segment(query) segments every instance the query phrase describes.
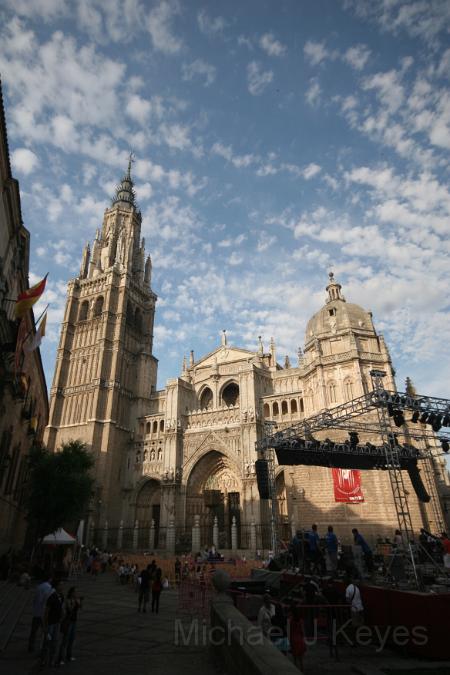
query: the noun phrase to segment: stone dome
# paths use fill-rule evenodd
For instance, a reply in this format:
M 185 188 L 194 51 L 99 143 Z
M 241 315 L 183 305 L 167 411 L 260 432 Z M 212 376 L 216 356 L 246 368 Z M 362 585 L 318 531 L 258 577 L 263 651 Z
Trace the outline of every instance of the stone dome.
M 308 322 L 305 335 L 305 347 L 313 340 L 319 338 L 331 337 L 335 334 L 340 334 L 350 330 L 360 334 L 374 334 L 375 330 L 373 324 L 371 313 L 365 310 L 358 305 L 347 302 L 341 292 L 341 285 L 335 280 L 332 272 L 329 274 L 330 282 L 326 289 L 328 293 L 328 298 L 326 303 Z

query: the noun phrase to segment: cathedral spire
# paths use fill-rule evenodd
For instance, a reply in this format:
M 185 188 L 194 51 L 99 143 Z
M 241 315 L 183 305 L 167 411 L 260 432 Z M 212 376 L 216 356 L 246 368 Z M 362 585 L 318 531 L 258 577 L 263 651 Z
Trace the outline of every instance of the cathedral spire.
M 341 292 L 342 286 L 334 279 L 334 274 L 331 270 L 328 275 L 329 277 L 329 283 L 326 288 L 328 295 L 327 303 L 331 302 L 335 300 L 340 300 L 345 302 L 345 299 Z
M 135 200 L 135 194 L 133 181 L 131 177 L 131 165 L 134 160 L 133 153 L 130 153 L 129 158 L 127 171 L 119 184 L 116 189 L 116 194 L 112 201 L 113 206 L 119 202 L 126 202 L 131 204 L 134 206 L 136 205 Z

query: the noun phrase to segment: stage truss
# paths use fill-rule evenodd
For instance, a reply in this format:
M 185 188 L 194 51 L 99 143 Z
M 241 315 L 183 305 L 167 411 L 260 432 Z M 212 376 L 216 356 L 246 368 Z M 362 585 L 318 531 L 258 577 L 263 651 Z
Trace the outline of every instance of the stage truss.
M 297 464 L 314 464 L 314 452 L 318 465 L 327 465 L 317 459 L 318 451 L 329 458 L 329 466 L 333 466 L 333 457 L 348 455 L 348 466 L 341 468 L 354 468 L 351 457 L 372 455 L 377 457 L 378 466 L 371 468 L 381 468 L 387 470 L 389 474 L 398 524 L 406 548 L 410 549 L 414 534 L 408 500 L 408 493 L 405 487 L 402 471 L 405 467 L 405 461 L 422 460 L 426 489 L 430 497 L 434 517 L 439 533 L 445 529 L 431 463 L 439 444 L 448 444 L 450 440 L 449 431 L 441 433 L 440 428 L 450 429 L 450 400 L 446 399 L 386 390 L 383 386 L 384 371 L 371 370 L 372 390 L 362 396 L 308 418 L 280 431 L 271 432 L 255 444 L 258 456 L 268 461 L 269 491 L 272 507 L 273 549 L 277 550 L 277 513 L 275 475 L 275 452 L 279 450 L 292 451 L 293 456 L 301 448 L 306 459 L 309 451 L 311 461 L 302 461 Z M 327 440 L 318 442 L 313 437 L 313 433 L 327 430 L 344 430 L 350 433 L 376 435 L 383 441 L 381 446 L 330 442 L 327 448 Z M 418 420 L 412 423 L 409 419 L 399 426 L 393 425 L 392 410 L 403 414 L 409 410 Z M 418 421 L 426 417 L 434 425 L 434 429 Z M 369 415 L 369 419 L 361 421 L 356 418 Z

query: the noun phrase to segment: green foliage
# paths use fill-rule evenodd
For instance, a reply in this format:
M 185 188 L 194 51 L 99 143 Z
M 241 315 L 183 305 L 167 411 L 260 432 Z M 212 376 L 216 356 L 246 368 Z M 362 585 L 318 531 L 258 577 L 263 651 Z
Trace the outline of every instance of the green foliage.
M 28 520 L 39 538 L 54 531 L 63 525 L 82 517 L 88 505 L 92 490 L 93 480 L 90 474 L 94 461 L 81 441 L 73 440 L 63 445 L 57 453 L 50 453 L 47 449 L 35 448 L 31 451 L 29 459 L 30 472 L 29 485 L 29 494 L 27 502 Z

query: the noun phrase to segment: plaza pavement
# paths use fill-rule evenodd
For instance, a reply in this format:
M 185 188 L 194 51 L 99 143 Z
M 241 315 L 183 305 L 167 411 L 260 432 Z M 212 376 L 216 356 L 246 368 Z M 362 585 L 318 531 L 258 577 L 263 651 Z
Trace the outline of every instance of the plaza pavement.
M 0 675 L 33 675 L 37 673 L 64 672 L 71 675 L 220 675 L 223 671 L 220 663 L 215 662 L 210 648 L 203 644 L 175 644 L 175 621 L 182 620 L 186 635 L 192 619 L 197 617 L 180 613 L 178 605 L 178 593 L 175 588 L 161 593 L 160 612 L 157 616 L 149 611 L 145 614 L 137 612 L 137 596 L 131 587 L 118 584 L 114 573 L 107 573 L 95 578 L 85 575 L 75 582 L 65 582 L 63 593 L 75 584 L 84 599 L 83 609 L 79 614 L 76 638 L 73 651 L 76 661 L 56 669 L 39 670 L 37 657 L 27 653 L 27 643 L 31 621 L 31 601 L 33 590 L 29 591 L 30 601 L 17 626 L 6 650 L 0 657 Z M 334 675 L 353 673 L 361 675 L 385 675 L 387 669 L 406 675 L 450 675 L 450 663 L 425 662 L 404 657 L 389 651 L 378 653 L 371 647 L 354 649 L 346 648 L 340 650 L 340 661 L 331 660 L 325 644 L 308 649 L 305 659 L 305 675 Z M 282 675 L 281 669 L 276 675 Z

